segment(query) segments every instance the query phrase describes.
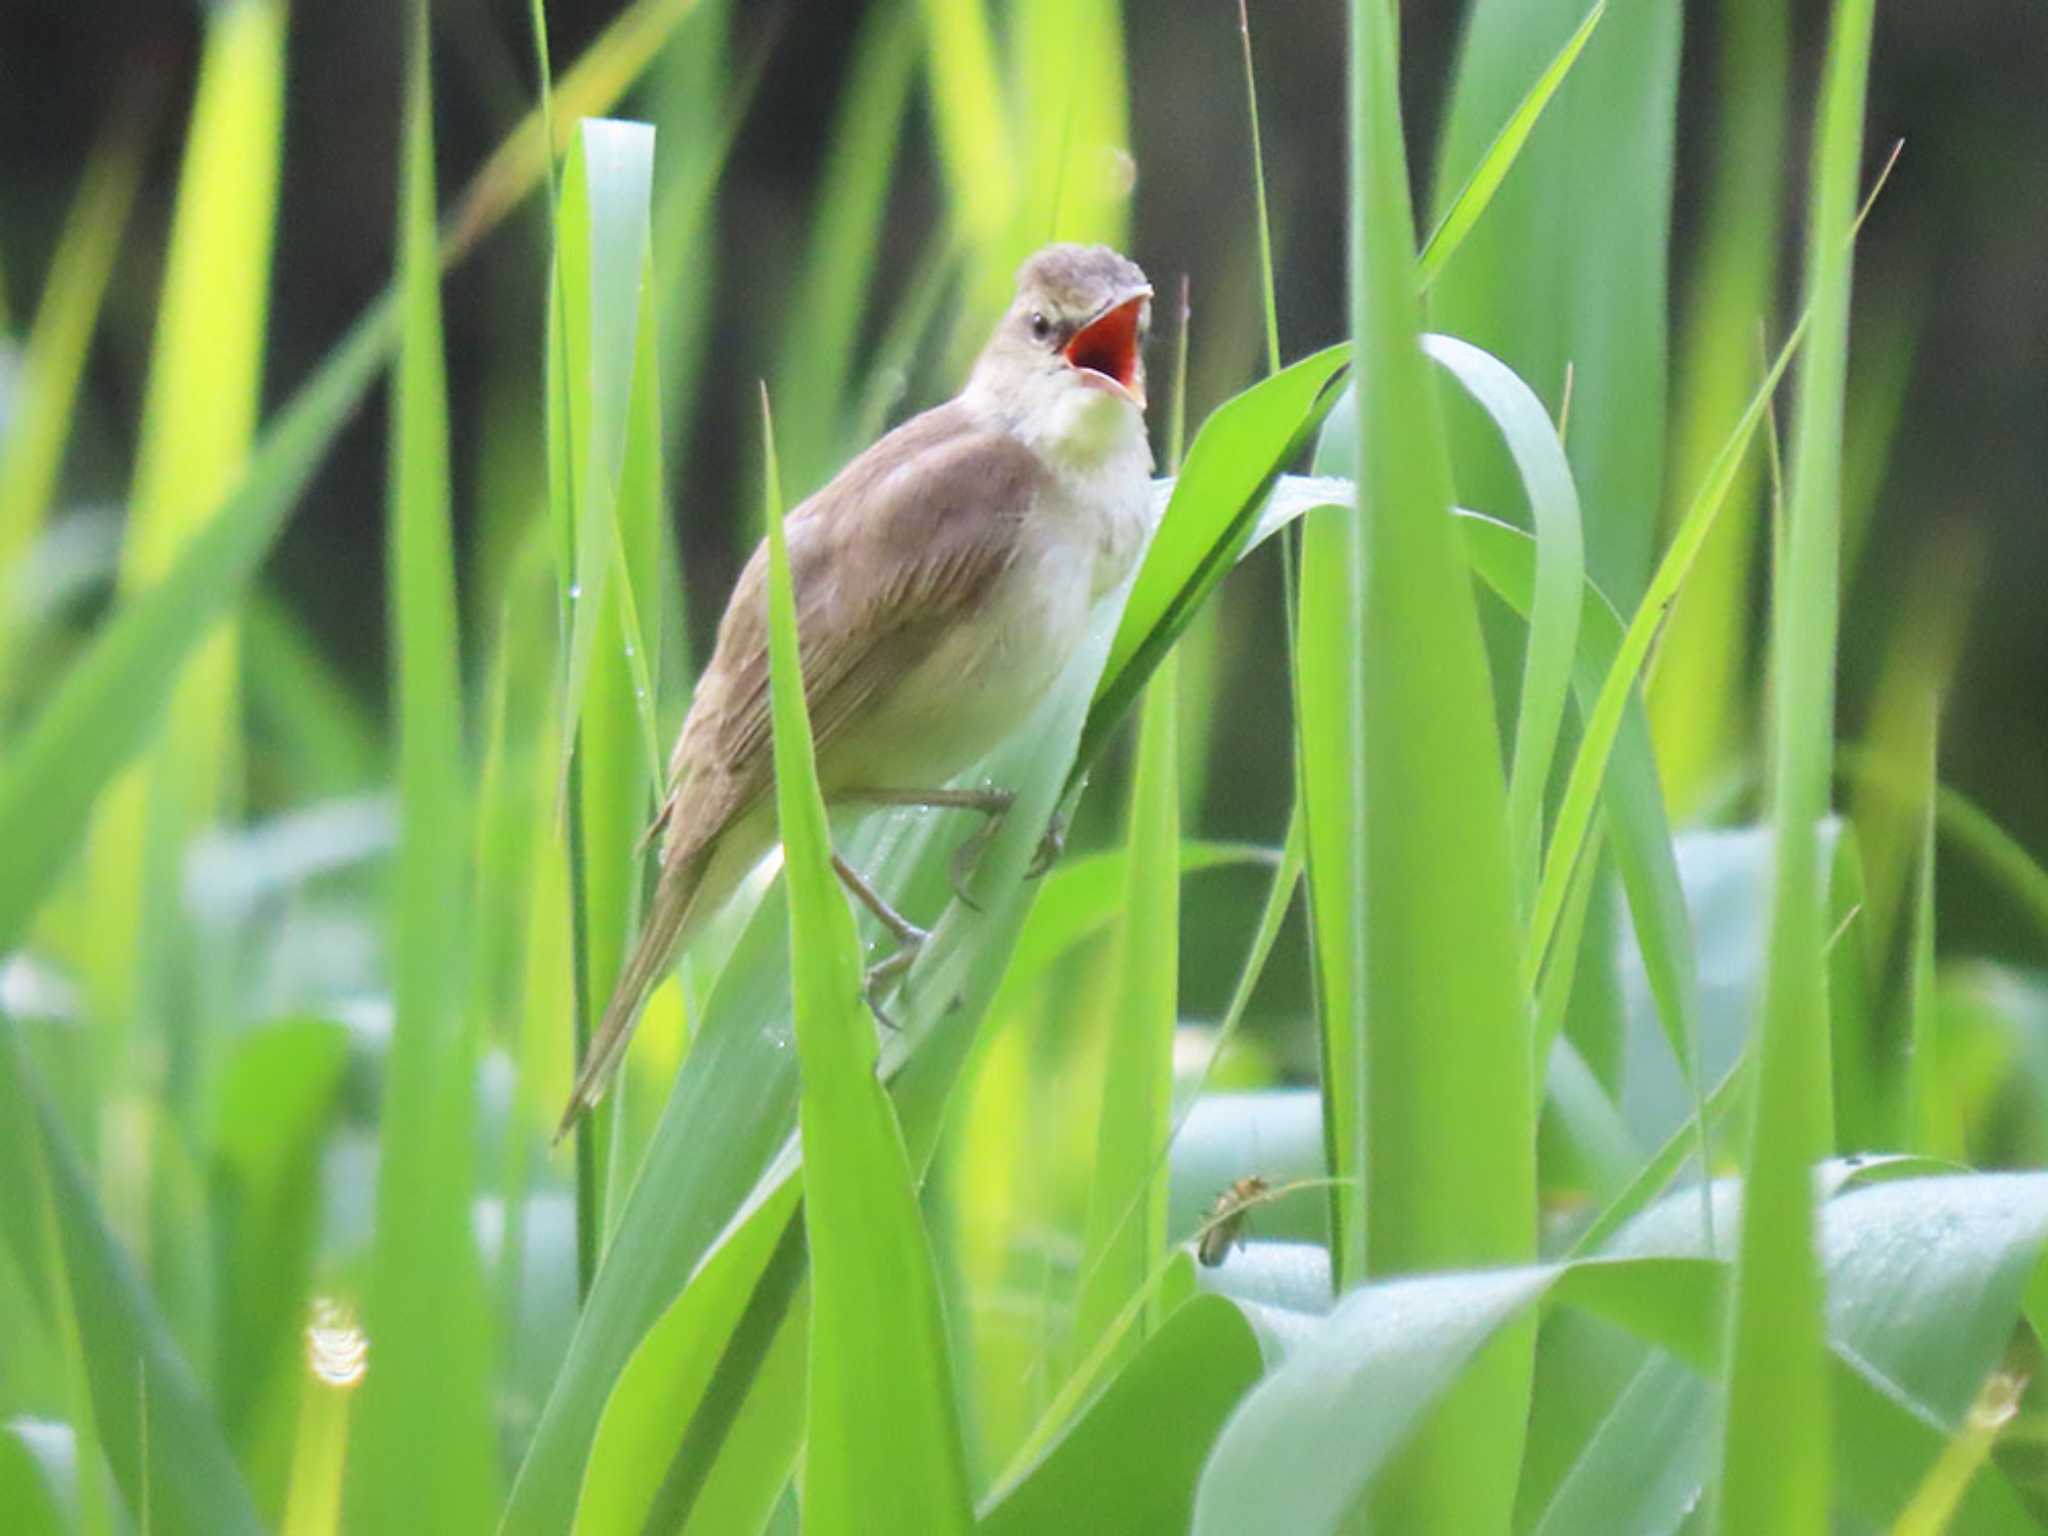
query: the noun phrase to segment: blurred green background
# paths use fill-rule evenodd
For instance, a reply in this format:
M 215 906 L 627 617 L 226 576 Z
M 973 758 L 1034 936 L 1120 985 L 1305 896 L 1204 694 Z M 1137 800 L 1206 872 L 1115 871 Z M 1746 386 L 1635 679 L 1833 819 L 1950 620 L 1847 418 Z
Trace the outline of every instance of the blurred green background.
M 1960 566 L 1967 626 L 1942 738 L 1942 773 L 2038 853 L 2048 839 L 2048 290 L 2048 96 L 2040 88 L 2048 11 L 2033 0 L 1963 0 L 1889 8 L 1879 28 L 1871 86 L 1871 156 L 1901 138 L 1906 150 L 1859 246 L 1850 426 L 1851 499 L 1870 498 L 1871 530 L 1844 588 L 1843 735 L 1858 736 L 1896 618 L 1927 595 L 1930 567 Z M 153 126 L 144 179 L 85 378 L 82 417 L 63 480 L 67 508 L 118 507 L 124 492 L 198 41 L 199 6 L 110 0 L 10 0 L 0 11 L 0 274 L 11 314 L 27 314 L 91 146 L 126 102 Z M 695 416 L 668 461 L 697 637 L 705 638 L 753 523 L 752 382 L 773 368 L 863 4 L 791 1 L 737 6 L 728 47 L 736 78 L 760 72 L 716 193 L 707 367 Z M 1131 0 L 1124 6 L 1135 175 L 1134 255 L 1162 285 L 1185 271 L 1195 296 L 1189 420 L 1258 375 L 1262 348 L 1237 33 L 1230 0 Z M 293 10 L 289 47 L 285 168 L 265 379 L 267 402 L 292 388 L 388 277 L 402 69 L 398 8 L 307 4 Z M 1295 357 L 1341 335 L 1344 8 L 1333 0 L 1253 7 L 1285 356 Z M 460 534 L 472 541 L 489 515 L 479 499 L 539 472 L 538 435 L 487 439 L 486 411 L 534 412 L 545 214 L 532 202 L 446 295 Z M 383 710 L 382 426 L 373 411 L 354 423 L 289 526 L 269 578 L 371 711 Z M 1262 558 L 1225 594 L 1222 729 L 1210 741 L 1206 792 L 1188 820 L 1204 833 L 1272 838 L 1283 815 L 1284 701 L 1277 569 Z M 531 100 L 526 6 L 454 0 L 435 6 L 438 158 L 443 186 L 456 186 Z M 1675 309 L 1688 291 L 1709 157 L 1743 82 L 1714 80 L 1717 7 L 1687 7 L 1672 274 Z M 923 99 L 911 98 L 872 315 L 886 315 L 941 203 Z M 1404 87 L 1421 185 L 1456 41 L 1457 6 L 1404 6 Z M 1961 864 L 1942 883 L 1944 945 L 2010 955 L 2020 944 L 2001 903 Z M 557 57 L 573 58 L 616 7 L 591 0 L 549 6 Z M 898 414 L 950 392 L 956 365 L 927 355 L 904 383 Z M 1825 7 L 1794 4 L 1794 79 L 1811 78 Z M 1189 982 L 1204 1001 L 1228 980 L 1192 941 Z M 1785 205 L 1788 251 L 1799 235 L 1798 177 L 1775 190 Z M 1790 144 L 1804 144 L 1807 97 L 1795 94 Z M 265 805 L 260 741 L 250 766 L 254 809 Z M 480 457 L 509 447 L 490 474 Z M 1555 406 L 1555 382 L 1531 380 Z
M 346 1507 L 356 1529 L 559 1529 L 636 1530 L 657 1505 L 715 1535 L 794 1518 L 788 1471 L 806 1433 L 806 1520 L 858 1531 L 854 1465 L 887 1492 L 896 1409 L 927 1414 L 904 1468 L 990 1495 L 1054 1432 L 1091 1424 L 1107 1473 L 1043 1463 L 990 1518 L 1017 1531 L 1060 1485 L 1164 1489 L 1184 1512 L 1214 1429 L 1277 1356 L 1258 1307 L 1289 1311 L 1309 1369 L 1379 1347 L 1312 1320 L 1361 1279 L 1595 1251 L 1697 1157 L 1750 1178 L 1728 1387 L 1631 1343 L 1646 1392 L 1683 1377 L 1690 1430 L 1620 1411 L 1603 1338 L 1528 1311 L 1467 1369 L 1414 1460 L 1446 1532 L 1512 1496 L 1526 1530 L 1601 1466 L 1632 1487 L 1650 1453 L 1727 1529 L 1783 1469 L 1822 1488 L 1820 1257 L 1843 1316 L 1879 1319 L 1926 1371 L 1909 1456 L 1872 1434 L 1868 1343 L 1833 1326 L 1842 1497 L 1885 1528 L 1997 1363 L 2030 1377 L 2048 1303 L 2010 1335 L 2048 1220 L 2048 1177 L 1932 1177 L 2048 1160 L 2048 800 L 2043 428 L 2048 16 L 2037 3 L 1882 9 L 1868 114 L 1858 98 L 1869 0 L 1779 9 L 1776 0 L 1494 0 L 1402 9 L 1400 130 L 1383 0 L 1252 5 L 1273 260 L 1265 262 L 1235 0 L 938 0 L 158 6 L 11 1 L 0 18 L 0 950 L 0 1184 L 0 1408 L 0 1509 L 39 1444 L 84 1452 L 80 1530 L 119 1530 L 111 1497 L 212 1536 L 247 1509 L 310 1536 Z M 743 900 L 656 996 L 614 1095 L 571 1148 L 548 1144 L 579 1021 L 601 1006 L 638 921 L 643 829 L 693 668 L 766 505 L 755 381 L 769 381 L 783 485 L 800 496 L 890 422 L 953 391 L 1020 254 L 1054 231 L 1125 240 L 1160 288 L 1151 426 L 1164 461 L 1201 430 L 1120 626 L 984 770 L 1024 794 L 967 903 L 946 906 L 947 817 L 870 817 L 844 850 L 935 932 L 871 1084 L 846 935 Z M 298 1321 L 362 1301 L 374 1359 L 359 1410 L 298 1363 Z M 1175 1245 L 1250 1174 L 1288 1182 L 1208 1289 Z M 1418 231 L 1484 207 L 1421 255 L 1422 321 L 1498 352 L 1430 348 L 1466 389 L 1495 368 L 1494 426 L 1415 355 L 1406 148 Z M 1038 886 L 1020 878 L 1081 738 L 1102 759 L 1067 861 Z M 2048 1387 L 2035 1386 L 1983 1497 L 2047 1504 Z M 1808 1238 L 1809 1165 L 1833 1150 L 1826 1222 L 1897 1245 L 1939 1281 L 1907 1299 L 1892 1267 Z M 1305 518 L 1293 612 L 1277 538 L 1231 569 L 1276 473 L 1310 467 L 1370 498 L 1294 478 L 1270 502 Z M 1160 1413 L 1077 1411 L 1093 1379 L 1207 1408 L 1201 1435 L 1159 1436 Z M 1742 404 L 1813 292 L 1815 321 L 1766 432 Z M 1850 205 L 1905 146 L 1857 249 L 1853 343 L 1835 309 Z M 929 1252 L 943 1313 L 874 1303 L 900 1260 Z M 1835 501 L 1844 571 L 1838 720 L 1806 708 L 1832 677 Z M 565 152 L 545 197 L 538 134 L 493 153 L 547 99 Z M 1493 135 L 1513 101 L 1570 71 L 1529 139 Z M 1891 1149 L 1931 1154 L 1904 1205 L 1869 1190 Z M 1674 1270 L 1655 1286 L 1664 1324 L 1693 1341 L 1697 1299 Z M 785 883 L 812 921 L 834 901 L 816 848 Z M 1584 568 L 1631 622 L 1619 665 L 1599 601 L 1578 608 Z M 1174 389 L 1175 291 L 1193 291 L 1188 387 Z M 1337 406 L 1335 342 L 1352 339 L 1365 413 Z M 1790 512 L 1766 478 L 1787 431 L 1800 435 Z M 813 1161 L 800 1222 L 786 1141 L 800 1120 Z M 1299 1452 L 1321 1404 L 1273 1421 L 1274 1447 Z M 434 218 L 464 264 L 435 282 Z M 1259 1470 L 1257 1434 L 1207 1465 Z M 1767 615 L 1787 690 L 1764 696 Z M 690 1384 L 708 1342 L 737 1374 Z M 1607 690 L 1565 706 L 1572 661 Z

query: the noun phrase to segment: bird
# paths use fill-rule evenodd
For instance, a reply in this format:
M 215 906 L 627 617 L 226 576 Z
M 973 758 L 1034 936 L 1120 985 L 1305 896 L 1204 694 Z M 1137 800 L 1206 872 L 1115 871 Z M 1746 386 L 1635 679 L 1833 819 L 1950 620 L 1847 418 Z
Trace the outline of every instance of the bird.
M 1150 531 L 1152 456 L 1145 426 L 1145 347 L 1154 293 L 1140 266 L 1108 246 L 1059 243 L 1039 249 L 1018 267 L 1013 297 L 956 396 L 885 433 L 784 519 L 806 700 L 827 807 L 946 806 L 981 811 L 988 829 L 1011 802 L 1006 787 L 947 788 L 1022 722 L 1060 674 L 1087 628 L 1092 607 L 1131 575 Z M 597 1103 L 620 1062 L 647 996 L 775 842 L 764 542 L 738 576 L 673 751 L 665 796 L 649 835 L 661 838 L 660 870 L 644 922 L 584 1055 L 556 1140 Z M 895 937 L 898 951 L 870 973 L 870 1003 L 880 982 L 906 968 L 925 936 L 836 854 L 834 871 Z

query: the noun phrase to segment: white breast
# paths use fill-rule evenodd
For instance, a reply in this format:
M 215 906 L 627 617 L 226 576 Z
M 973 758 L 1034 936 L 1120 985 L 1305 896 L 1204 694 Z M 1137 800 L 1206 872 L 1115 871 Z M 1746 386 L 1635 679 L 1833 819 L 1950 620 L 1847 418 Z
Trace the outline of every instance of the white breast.
M 895 691 L 868 752 L 870 772 L 893 784 L 925 786 L 944 782 L 986 754 L 1024 721 L 1060 674 L 1087 629 L 1093 604 L 1128 578 L 1145 543 L 1150 507 L 1150 457 L 1141 434 L 1086 467 L 1062 468 L 1026 515 L 1016 557 L 991 591 L 977 620 L 957 626 Z

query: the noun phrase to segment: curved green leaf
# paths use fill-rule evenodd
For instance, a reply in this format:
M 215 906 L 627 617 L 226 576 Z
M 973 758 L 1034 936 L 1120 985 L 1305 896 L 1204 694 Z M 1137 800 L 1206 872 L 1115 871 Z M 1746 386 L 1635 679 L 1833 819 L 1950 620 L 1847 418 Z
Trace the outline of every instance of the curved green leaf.
M 877 1529 L 963 1534 L 972 1524 L 963 1444 L 930 1246 L 918 1207 L 913 1171 L 894 1106 L 878 1077 L 874 1024 L 864 1006 L 854 921 L 831 865 L 833 855 L 805 707 L 796 615 L 771 431 L 767 451 L 768 617 L 777 810 L 784 851 L 794 1029 L 802 1072 L 799 1120 L 806 1150 L 804 1211 L 812 1274 L 808 1424 L 803 1467 L 805 1532 L 855 1536 Z
M 1015 1483 L 990 1495 L 976 1529 L 988 1536 L 1032 1536 L 1052 1530 L 1122 1536 L 1179 1536 L 1188 1529 L 1197 1477 L 1226 1416 L 1261 1374 L 1259 1345 L 1241 1310 L 1219 1296 L 1198 1296 L 1175 1310 L 1071 1426 Z
M 1288 461 L 1308 443 L 1337 396 L 1334 386 L 1349 360 L 1350 348 L 1341 344 L 1309 356 L 1221 405 L 1198 430 L 1130 591 L 1090 709 L 1070 783 L 1085 773 L 1164 655 L 1251 540 L 1261 505 Z
M 1543 801 L 1577 652 L 1585 569 L 1579 502 L 1562 444 L 1539 398 L 1511 369 L 1483 350 L 1449 336 L 1425 336 L 1422 346 L 1484 408 L 1500 430 L 1522 480 L 1533 520 L 1536 566 L 1530 600 L 1524 609 L 1529 631 L 1519 698 L 1508 795 L 1509 834 L 1525 905 L 1532 897 L 1540 864 Z

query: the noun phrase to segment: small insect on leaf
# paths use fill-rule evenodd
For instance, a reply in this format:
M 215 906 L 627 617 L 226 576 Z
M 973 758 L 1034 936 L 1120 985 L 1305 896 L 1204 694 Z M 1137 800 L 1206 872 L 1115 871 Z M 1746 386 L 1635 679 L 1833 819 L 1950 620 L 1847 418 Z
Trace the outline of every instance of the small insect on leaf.
M 1303 1178 L 1276 1185 L 1263 1176 L 1254 1174 L 1239 1178 L 1218 1195 L 1209 1215 L 1193 1236 L 1197 1260 L 1206 1267 L 1220 1267 L 1232 1249 L 1243 1242 L 1250 1211 L 1303 1190 L 1328 1187 L 1352 1181 L 1322 1177 Z
M 1219 1267 L 1232 1249 L 1241 1243 L 1246 1223 L 1253 1208 L 1275 1196 L 1268 1180 L 1258 1175 L 1248 1175 L 1235 1181 L 1218 1196 L 1209 1216 L 1197 1234 L 1196 1251 L 1199 1262 L 1206 1267 Z

